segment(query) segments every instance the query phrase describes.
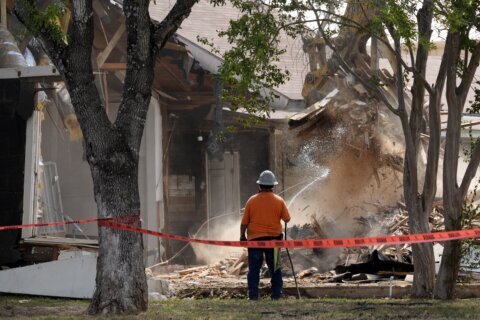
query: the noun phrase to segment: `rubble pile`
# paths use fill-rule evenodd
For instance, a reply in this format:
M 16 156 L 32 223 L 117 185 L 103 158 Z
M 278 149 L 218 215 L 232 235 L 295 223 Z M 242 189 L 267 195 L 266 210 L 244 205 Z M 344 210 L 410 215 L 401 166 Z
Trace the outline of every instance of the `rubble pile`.
M 410 244 L 403 245 L 379 245 L 372 247 L 361 247 L 338 249 L 295 249 L 290 252 L 299 286 L 303 288 L 314 288 L 319 286 L 345 284 L 345 285 L 382 283 L 388 281 L 398 281 L 402 283 L 408 275 L 413 275 L 413 269 Z M 162 266 L 153 270 L 153 278 L 167 280 L 170 284 L 171 292 L 178 297 L 205 297 L 209 296 L 224 297 L 238 297 L 244 295 L 247 281 L 246 276 L 248 270 L 247 249 L 241 255 L 234 257 L 227 257 L 213 264 L 192 267 L 178 266 Z M 396 207 L 381 208 L 381 214 L 356 218 L 357 225 L 355 237 L 363 237 L 385 235 L 401 235 L 409 233 L 408 216 L 403 203 L 399 202 Z M 311 222 L 301 225 L 294 225 L 288 229 L 289 239 L 309 239 L 328 238 L 331 231 L 335 226 L 335 222 L 323 217 L 312 216 Z M 281 250 L 281 257 L 285 288 L 294 288 L 294 282 L 292 270 L 285 250 Z M 430 219 L 432 231 L 443 231 L 442 203 L 439 201 L 434 204 L 434 211 Z M 269 280 L 268 268 L 264 265 L 262 272 L 261 288 L 269 288 Z M 480 221 L 472 221 L 472 225 L 480 226 Z

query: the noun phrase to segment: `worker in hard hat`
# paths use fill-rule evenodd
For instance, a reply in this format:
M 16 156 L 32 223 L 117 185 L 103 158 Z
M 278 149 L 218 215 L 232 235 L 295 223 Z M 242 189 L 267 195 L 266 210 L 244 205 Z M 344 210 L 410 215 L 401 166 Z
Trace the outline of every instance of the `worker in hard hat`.
M 240 241 L 253 240 L 283 240 L 281 220 L 288 222 L 290 217 L 285 201 L 279 196 L 273 193 L 273 187 L 278 184 L 274 174 L 270 170 L 266 170 L 261 173 L 257 182 L 259 188 L 258 193 L 252 196 L 247 202 L 241 224 Z M 259 288 L 260 270 L 263 264 L 264 257 L 270 272 L 271 278 L 271 298 L 275 300 L 281 298 L 283 285 L 282 274 L 279 261 L 279 250 L 271 248 L 248 248 L 248 261 L 249 271 L 247 276 L 248 284 L 248 294 L 250 300 L 258 300 L 259 296 Z M 244 235 L 247 231 L 247 237 Z

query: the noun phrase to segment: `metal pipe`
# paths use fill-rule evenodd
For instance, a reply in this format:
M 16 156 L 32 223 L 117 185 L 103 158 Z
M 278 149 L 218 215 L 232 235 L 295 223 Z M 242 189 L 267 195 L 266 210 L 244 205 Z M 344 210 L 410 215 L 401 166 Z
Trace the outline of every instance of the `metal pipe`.
M 14 38 L 8 29 L 0 25 L 0 68 L 5 68 L 26 67 L 28 66 L 26 61 L 24 57 L 20 51 Z

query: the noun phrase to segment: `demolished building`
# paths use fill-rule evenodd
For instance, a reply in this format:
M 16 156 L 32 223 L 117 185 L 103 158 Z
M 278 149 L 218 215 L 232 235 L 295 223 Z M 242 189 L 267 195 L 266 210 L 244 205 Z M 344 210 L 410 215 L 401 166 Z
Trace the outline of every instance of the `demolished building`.
M 238 126 L 237 119 L 244 115 L 229 110 L 219 103 L 214 74 L 222 61 L 195 40 L 199 24 L 206 28 L 210 16 L 217 16 L 226 21 L 225 14 L 237 15 L 233 10 L 218 14 L 204 2 L 200 2 L 185 25 L 167 44 L 157 61 L 152 99 L 140 153 L 140 172 L 139 177 L 143 226 L 148 229 L 181 235 L 217 238 L 216 227 L 231 224 L 237 231 L 237 220 L 227 217 L 239 218 L 243 204 L 256 190 L 254 182 L 259 172 L 265 168 L 273 168 L 280 181 L 278 191 L 283 193 L 292 211 L 293 223 L 299 225 L 309 222 L 312 216 L 321 221 L 325 232 L 314 236 L 327 237 L 377 235 L 380 229 L 365 229 L 359 221 L 367 223 L 371 217 L 381 216 L 384 210 L 394 210 L 401 197 L 402 151 L 398 132 L 386 132 L 385 136 L 373 136 L 374 131 L 381 122 L 386 131 L 391 129 L 385 121 L 392 116 L 378 111 L 379 105 L 372 102 L 364 87 L 350 83 L 347 74 L 333 75 L 317 97 L 321 98 L 304 110 L 300 84 L 289 84 L 279 90 L 280 98 L 273 107 L 272 119 L 248 129 Z M 16 218 L 4 224 L 48 222 L 95 217 L 96 208 L 89 168 L 84 160 L 81 134 L 68 101 L 68 95 L 59 84 L 51 85 L 44 79 L 36 82 L 46 90 L 45 106 L 31 105 L 35 110 L 25 125 L 26 141 L 25 183 L 16 190 L 16 196 L 23 196 L 23 204 L 12 197 L 10 213 L 2 215 Z M 2 257 L 5 266 L 31 265 L 22 276 L 12 278 L 13 268 L 0 273 L 1 277 L 15 279 L 18 292 L 31 292 L 37 278 L 46 278 L 53 272 L 59 275 L 66 270 L 85 273 L 92 280 L 97 234 L 96 225 L 74 225 L 63 228 L 41 228 L 26 229 L 10 238 L 11 255 Z M 94 1 L 96 39 L 94 51 L 97 89 L 102 93 L 108 115 L 114 119 L 118 106 L 125 67 L 125 29 L 119 1 L 98 1 Z M 187 265 L 203 262 L 189 247 L 178 256 L 184 244 L 147 236 L 145 243 L 145 257 L 149 266 L 167 261 Z M 330 251 L 328 260 L 324 254 L 321 260 L 329 262 L 321 267 L 328 271 L 338 263 L 354 263 L 353 255 Z M 167 3 L 151 4 L 152 17 L 160 20 Z M 237 131 L 226 135 L 225 140 L 218 140 L 216 134 L 229 125 L 237 126 Z M 245 270 L 237 254 L 228 257 L 235 272 Z M 298 56 L 300 49 L 289 56 L 300 73 L 305 69 Z M 319 271 L 319 260 L 311 259 L 310 252 L 299 252 L 296 262 L 307 256 Z M 88 284 L 79 296 L 87 298 L 93 281 L 82 281 Z M 52 261 L 57 261 L 55 268 L 30 264 Z M 72 294 L 52 287 L 57 294 L 65 296 Z M 27 277 L 23 275 L 44 272 L 42 277 Z M 390 150 L 382 149 L 384 140 L 389 140 Z M 219 28 L 209 25 L 211 35 Z M 357 126 L 354 130 L 345 125 L 353 123 Z M 71 283 L 72 287 L 81 287 L 80 283 Z M 60 81 L 52 75 L 51 83 Z M 22 281 L 29 283 L 23 287 L 18 284 Z M 14 131 L 8 128 L 10 140 Z
M 259 171 L 276 165 L 276 142 L 275 126 L 267 121 L 248 128 L 241 127 L 239 120 L 244 114 L 230 111 L 220 103 L 215 77 L 221 59 L 200 46 L 195 40 L 176 34 L 167 43 L 157 59 L 151 102 L 140 152 L 139 183 L 143 226 L 148 229 L 187 236 L 192 235 L 205 221 L 226 214 L 239 218 L 242 205 L 256 189 L 254 182 Z M 2 225 L 11 225 L 71 221 L 97 217 L 90 171 L 84 156 L 81 131 L 72 108 L 68 93 L 48 59 L 34 39 L 20 39 L 26 41 L 14 52 L 24 62 L 0 70 L 4 78 L 9 73 L 21 75 L 29 82 L 28 92 L 17 86 L 2 86 L 3 91 L 13 93 L 18 109 L 4 109 L 2 100 L 3 122 L 13 124 L 12 119 L 21 119 L 16 129 L 5 125 L 4 146 L 10 154 L 3 158 L 6 181 L 15 181 L 1 189 L 2 201 L 11 204 L 2 208 Z M 97 240 L 97 224 L 73 224 L 67 226 L 26 228 L 19 231 L 2 232 L 4 250 L 0 254 L 2 292 L 25 293 L 79 297 L 87 297 L 93 293 Z M 108 115 L 111 119 L 115 118 L 125 74 L 126 34 L 121 2 L 97 0 L 93 2 L 94 11 L 95 37 L 92 53 L 95 73 L 95 83 L 101 95 Z M 178 251 L 181 244 L 152 237 L 145 237 L 145 264 L 150 265 L 170 258 Z M 299 94 L 292 98 L 278 91 L 279 97 L 271 108 L 301 110 L 303 103 Z M 4 22 L 8 45 L 17 46 L 11 34 L 20 35 L 23 27 L 10 12 Z M 193 252 L 187 252 L 180 258 L 182 263 L 191 264 L 197 260 Z M 50 80 L 31 73 L 35 68 L 49 71 Z M 58 286 L 47 286 L 48 280 L 54 274 L 60 281 Z M 212 221 L 203 228 L 205 237 L 216 227 Z M 80 273 L 72 280 L 67 275 L 74 269 Z M 234 126 L 238 129 L 233 132 L 226 131 L 226 126 Z M 217 133 L 223 130 L 225 139 L 220 140 Z M 196 17 L 203 17 L 201 5 Z M 11 12 L 14 2 L 9 2 L 7 8 Z M 26 81 L 17 81 L 20 86 Z M 35 273 L 38 277 L 26 276 Z M 14 170 L 13 161 L 18 168 Z

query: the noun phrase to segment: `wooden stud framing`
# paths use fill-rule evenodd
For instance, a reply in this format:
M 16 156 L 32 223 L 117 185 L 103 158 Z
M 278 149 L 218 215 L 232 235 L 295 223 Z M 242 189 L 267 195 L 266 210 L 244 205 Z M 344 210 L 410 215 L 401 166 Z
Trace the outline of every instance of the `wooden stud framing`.
M 107 45 L 105 49 L 98 55 L 97 60 L 97 64 L 99 68 L 101 68 L 110 54 L 113 50 L 116 45 L 119 41 L 126 30 L 126 27 L 124 22 L 123 22 L 115 33 L 111 40 Z

